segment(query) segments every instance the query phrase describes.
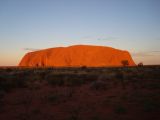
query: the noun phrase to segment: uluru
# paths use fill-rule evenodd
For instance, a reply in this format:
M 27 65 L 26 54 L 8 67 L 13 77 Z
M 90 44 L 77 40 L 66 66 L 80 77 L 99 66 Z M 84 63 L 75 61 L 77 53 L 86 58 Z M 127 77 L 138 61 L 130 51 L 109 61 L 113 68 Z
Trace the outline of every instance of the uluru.
M 46 49 L 41 50 L 27 53 L 22 59 L 19 64 L 19 66 L 33 67 L 37 67 L 37 66 L 41 67 L 45 66 L 61 67 L 78 67 L 82 66 L 91 67 L 98 67 L 117 66 L 123 66 L 123 65 L 122 61 L 126 61 L 128 62 L 128 66 L 135 66 L 135 64 L 129 52 L 125 50 L 121 50 L 109 47 L 103 46 L 83 45 L 72 45 L 74 46 L 62 47 L 58 47 Z

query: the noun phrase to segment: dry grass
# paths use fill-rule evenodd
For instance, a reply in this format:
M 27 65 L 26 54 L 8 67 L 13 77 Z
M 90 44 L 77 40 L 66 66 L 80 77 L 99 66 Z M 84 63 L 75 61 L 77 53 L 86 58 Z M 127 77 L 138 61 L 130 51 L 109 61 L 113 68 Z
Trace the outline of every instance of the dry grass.
M 109 68 L 89 68 L 85 67 L 79 68 L 1 68 L 0 71 L 0 119 L 10 119 L 14 120 L 21 119 L 26 119 L 30 120 L 34 119 L 61 120 L 82 120 L 87 119 L 96 120 L 107 119 L 111 120 L 118 119 L 116 120 L 127 119 L 134 119 L 145 120 L 160 119 L 158 114 L 160 111 L 160 66 L 142 66 L 138 67 L 131 67 Z

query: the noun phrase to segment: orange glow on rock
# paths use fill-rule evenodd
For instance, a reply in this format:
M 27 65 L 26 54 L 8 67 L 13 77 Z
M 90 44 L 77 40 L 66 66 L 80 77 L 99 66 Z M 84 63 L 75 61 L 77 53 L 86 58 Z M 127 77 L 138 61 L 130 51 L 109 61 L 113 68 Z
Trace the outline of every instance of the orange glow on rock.
M 83 45 L 73 45 L 75 46 L 63 47 L 51 48 L 33 52 L 27 53 L 23 58 L 19 64 L 19 66 L 28 66 L 32 67 L 39 66 L 45 66 L 64 67 L 70 67 L 68 66 L 75 67 L 85 66 L 90 67 L 96 67 L 115 66 L 122 66 L 122 62 L 123 60 L 127 60 L 129 64 L 129 66 L 135 66 L 135 64 L 130 55 L 129 52 L 112 48 L 110 47 L 99 46 Z

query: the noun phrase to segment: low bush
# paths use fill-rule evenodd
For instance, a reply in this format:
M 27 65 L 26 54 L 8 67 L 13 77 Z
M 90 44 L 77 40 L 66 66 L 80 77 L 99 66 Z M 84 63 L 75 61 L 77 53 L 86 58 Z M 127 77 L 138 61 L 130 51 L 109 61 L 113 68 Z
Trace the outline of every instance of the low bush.
M 116 114 L 124 114 L 128 111 L 127 110 L 124 106 L 120 105 L 117 105 L 114 110 Z
M 59 95 L 57 94 L 49 94 L 47 97 L 47 98 L 50 104 L 51 103 L 56 103 L 59 99 Z
M 94 81 L 93 83 L 92 81 L 90 88 L 94 90 L 106 90 L 107 88 L 107 84 L 105 82 L 101 81 Z
M 84 81 L 85 78 L 83 76 L 73 75 L 71 76 L 66 76 L 65 81 L 65 85 L 70 86 L 79 86 L 85 83 L 85 79 Z
M 22 88 L 26 87 L 26 80 L 22 79 L 24 78 L 19 77 L 19 75 L 18 74 L 14 74 L 12 75 L 7 75 L 9 76 L 3 75 L 5 76 L 0 76 L 0 90 L 8 91 L 14 88 Z
M 45 79 L 49 84 L 55 86 L 53 85 L 58 85 L 59 86 L 64 85 L 64 76 L 62 75 L 58 75 L 50 74 L 46 76 Z
M 155 112 L 160 110 L 160 102 L 158 101 L 157 101 L 150 99 L 145 99 L 142 104 L 143 106 L 144 111 L 149 112 Z
M 47 80 L 49 84 L 54 85 L 63 86 L 61 85 L 72 86 L 79 86 L 85 83 L 85 77 L 83 75 L 71 74 L 51 74 L 47 75 L 45 79 L 46 79 L 46 82 Z

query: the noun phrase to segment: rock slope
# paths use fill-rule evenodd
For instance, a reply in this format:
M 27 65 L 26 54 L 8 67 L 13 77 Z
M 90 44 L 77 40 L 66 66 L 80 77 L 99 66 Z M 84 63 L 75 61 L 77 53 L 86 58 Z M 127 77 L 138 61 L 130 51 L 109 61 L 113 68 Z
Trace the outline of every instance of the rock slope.
M 30 67 L 43 66 L 65 67 L 78 67 L 82 66 L 93 67 L 97 67 L 116 66 L 123 66 L 122 61 L 128 61 L 129 66 L 134 66 L 135 64 L 129 52 L 109 47 L 101 46 L 81 45 L 73 45 L 75 46 L 63 47 L 59 47 L 46 49 L 27 53 L 22 59 L 19 64 L 19 66 L 26 66 Z

